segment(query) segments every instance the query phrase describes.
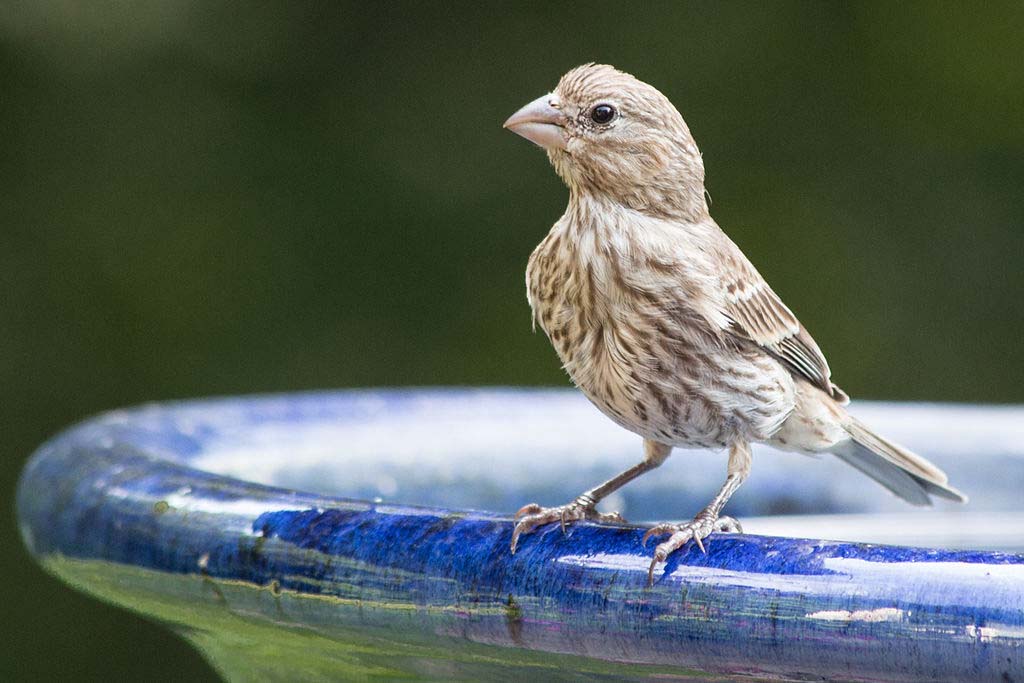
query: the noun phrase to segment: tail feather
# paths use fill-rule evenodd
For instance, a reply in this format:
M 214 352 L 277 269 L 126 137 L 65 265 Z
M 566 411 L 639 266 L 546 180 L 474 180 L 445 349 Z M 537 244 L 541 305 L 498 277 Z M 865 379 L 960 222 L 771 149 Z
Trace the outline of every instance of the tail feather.
M 925 459 L 882 437 L 854 418 L 850 417 L 844 428 L 852 439 L 837 444 L 832 450 L 839 458 L 858 469 L 906 501 L 916 505 L 930 505 L 929 494 L 957 502 L 967 502 L 967 496 L 948 485 L 948 479 L 944 472 Z

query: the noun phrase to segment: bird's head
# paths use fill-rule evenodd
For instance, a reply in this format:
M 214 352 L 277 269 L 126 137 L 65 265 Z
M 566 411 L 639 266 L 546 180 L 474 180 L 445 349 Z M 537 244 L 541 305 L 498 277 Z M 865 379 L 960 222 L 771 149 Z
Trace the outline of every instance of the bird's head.
M 610 199 L 630 208 L 655 215 L 696 218 L 708 212 L 704 194 L 704 168 L 700 153 L 682 117 L 669 100 L 655 88 L 609 65 L 587 64 L 565 73 L 554 91 L 531 102 L 510 117 L 503 126 L 544 148 L 557 172 L 574 194 Z

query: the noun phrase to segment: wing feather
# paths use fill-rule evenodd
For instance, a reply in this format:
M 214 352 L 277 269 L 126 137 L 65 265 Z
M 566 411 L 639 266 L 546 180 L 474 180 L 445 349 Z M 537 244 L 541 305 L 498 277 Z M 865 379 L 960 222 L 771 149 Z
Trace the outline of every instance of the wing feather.
M 740 337 L 754 341 L 788 366 L 791 370 L 843 403 L 848 401 L 846 395 L 830 381 L 831 371 L 823 354 L 814 339 L 753 266 L 730 241 L 733 252 L 725 261 L 734 266 L 723 278 L 725 301 L 723 313 L 730 324 L 728 331 Z

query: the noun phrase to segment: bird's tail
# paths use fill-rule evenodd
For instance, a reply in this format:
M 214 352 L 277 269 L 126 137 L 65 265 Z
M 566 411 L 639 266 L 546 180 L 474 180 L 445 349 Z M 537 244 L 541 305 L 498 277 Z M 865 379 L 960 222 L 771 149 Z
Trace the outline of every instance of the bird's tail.
M 965 495 L 948 485 L 948 479 L 944 472 L 927 460 L 880 436 L 851 416 L 843 427 L 850 437 L 834 445 L 830 450 L 841 459 L 875 480 L 901 498 L 915 505 L 931 505 L 929 494 L 957 502 L 968 502 Z

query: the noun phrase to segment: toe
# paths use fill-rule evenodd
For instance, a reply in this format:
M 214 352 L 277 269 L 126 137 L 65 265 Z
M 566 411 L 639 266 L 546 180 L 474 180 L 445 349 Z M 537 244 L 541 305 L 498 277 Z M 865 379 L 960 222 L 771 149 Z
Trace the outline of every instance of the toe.
M 741 524 L 734 518 L 725 516 L 718 519 L 714 528 L 718 531 L 728 533 L 743 533 Z
M 651 527 L 644 535 L 641 540 L 642 547 L 645 547 L 648 540 L 653 537 L 668 534 L 674 534 L 679 530 L 680 526 L 675 524 L 663 523 Z
M 625 522 L 624 518 L 617 512 L 607 513 L 599 513 L 593 507 L 575 501 L 566 505 L 549 508 L 545 508 L 535 503 L 526 504 L 515 513 L 514 518 L 517 522 L 514 528 L 510 547 L 513 554 L 515 553 L 520 537 L 531 532 L 539 526 L 558 521 L 564 534 L 569 524 L 576 521 L 587 519 L 603 522 Z
M 656 546 L 654 556 L 656 562 L 661 562 L 666 560 L 669 554 L 681 547 L 692 538 L 695 538 L 693 529 L 688 526 L 683 526 L 674 532 L 670 538 Z
M 514 529 L 512 535 L 510 546 L 510 553 L 514 555 L 516 552 L 519 539 L 521 532 L 521 528 L 518 524 Z
M 519 540 L 522 535 L 531 533 L 534 529 L 550 520 L 541 514 L 533 513 L 525 516 L 515 525 L 512 536 L 510 548 L 512 554 L 515 554 Z
M 601 522 L 624 523 L 628 521 L 617 511 L 613 512 L 607 513 L 597 513 L 596 519 Z
M 697 537 L 695 529 L 689 525 L 685 525 L 673 534 L 668 540 L 663 543 L 658 547 L 663 549 L 665 556 L 684 546 L 688 541 Z
M 703 553 L 707 555 L 706 540 L 714 530 L 739 530 L 739 524 L 732 518 L 726 517 L 716 520 L 709 516 L 699 516 L 691 522 L 679 525 L 659 524 L 649 529 L 643 536 L 641 541 L 643 546 L 653 536 L 668 533 L 672 533 L 670 538 L 656 546 L 648 574 L 648 585 L 653 585 L 653 574 L 657 564 L 666 560 L 668 556 L 692 540 Z
M 518 519 L 527 515 L 535 514 L 541 512 L 543 508 L 539 505 L 535 503 L 531 503 L 526 505 L 525 505 L 514 514 L 514 519 Z
M 653 586 L 653 577 L 656 566 L 660 563 L 665 561 L 669 555 L 687 542 L 690 538 L 694 537 L 692 529 L 685 526 L 682 529 L 676 530 L 668 540 L 658 545 L 655 549 L 648 573 L 648 587 Z M 657 527 L 651 530 L 656 531 Z

